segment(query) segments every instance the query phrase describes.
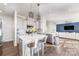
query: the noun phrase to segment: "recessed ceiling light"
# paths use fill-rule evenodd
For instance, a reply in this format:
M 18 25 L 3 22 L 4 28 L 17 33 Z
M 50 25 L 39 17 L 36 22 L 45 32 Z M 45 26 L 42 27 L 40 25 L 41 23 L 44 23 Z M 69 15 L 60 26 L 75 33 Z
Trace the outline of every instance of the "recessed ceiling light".
M 0 13 L 2 13 L 2 10 L 0 10 Z

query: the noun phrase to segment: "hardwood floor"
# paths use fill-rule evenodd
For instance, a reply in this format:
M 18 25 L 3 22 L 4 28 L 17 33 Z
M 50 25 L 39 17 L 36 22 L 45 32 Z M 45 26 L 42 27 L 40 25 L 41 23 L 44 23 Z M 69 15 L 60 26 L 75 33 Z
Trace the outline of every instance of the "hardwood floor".
M 52 45 L 50 43 L 49 45 L 47 44 L 46 43 L 45 50 L 44 56 L 79 56 L 79 41 L 75 40 L 64 39 L 60 39 L 60 43 L 59 47 L 50 46 Z M 15 47 L 13 46 L 13 42 L 5 42 L 7 43 L 3 43 L 3 47 L 2 48 L 3 52 L 2 56 L 18 56 L 18 51 L 19 53 L 18 47 Z M 41 52 L 40 55 L 41 57 Z
M 45 47 L 45 56 L 79 56 L 79 41 L 77 40 L 72 40 L 66 39 L 62 39 L 61 38 L 59 47 L 53 47 L 49 46 Z
M 3 53 L 2 56 L 17 56 L 18 54 L 18 47 L 13 46 L 13 42 L 11 41 L 9 42 L 3 43 L 3 45 L 2 49 Z

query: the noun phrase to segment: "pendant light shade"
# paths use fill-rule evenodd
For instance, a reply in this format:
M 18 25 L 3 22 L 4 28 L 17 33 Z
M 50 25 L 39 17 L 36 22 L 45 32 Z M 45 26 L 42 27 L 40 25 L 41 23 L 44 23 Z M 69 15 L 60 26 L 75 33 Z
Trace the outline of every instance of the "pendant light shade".
M 34 18 L 34 14 L 31 10 L 29 13 L 29 18 Z
M 37 15 L 37 20 L 40 20 L 41 18 L 40 14 Z
M 39 2 L 37 5 L 38 6 L 40 6 Z
M 30 18 L 34 18 L 33 8 L 33 4 L 31 3 L 30 5 L 30 9 L 28 13 L 28 17 Z
M 38 11 L 37 20 L 40 20 L 41 18 L 39 11 L 39 8 L 40 4 L 38 2 L 37 7 L 38 5 Z

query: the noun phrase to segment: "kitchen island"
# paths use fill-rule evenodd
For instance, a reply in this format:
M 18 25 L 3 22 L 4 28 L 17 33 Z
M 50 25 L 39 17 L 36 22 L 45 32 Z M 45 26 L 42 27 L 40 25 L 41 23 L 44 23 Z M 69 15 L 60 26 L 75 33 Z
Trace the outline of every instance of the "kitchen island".
M 29 44 L 33 42 L 35 42 L 35 46 L 33 47 L 36 47 L 39 40 L 43 40 L 44 37 L 48 37 L 46 35 L 38 34 L 31 34 L 27 35 L 29 34 L 26 34 L 22 35 L 18 35 L 19 43 L 19 55 L 26 56 L 30 56 L 31 54 L 30 55 L 30 50 L 27 46 L 27 44 Z

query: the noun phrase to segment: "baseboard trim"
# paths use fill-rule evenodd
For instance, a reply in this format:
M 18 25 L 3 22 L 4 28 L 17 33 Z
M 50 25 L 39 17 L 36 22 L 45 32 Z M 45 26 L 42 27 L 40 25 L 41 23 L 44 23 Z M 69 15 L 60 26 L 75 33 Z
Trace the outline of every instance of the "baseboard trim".
M 79 41 L 79 39 L 68 38 L 62 37 L 58 37 L 61 39 L 66 39 L 75 40 Z

